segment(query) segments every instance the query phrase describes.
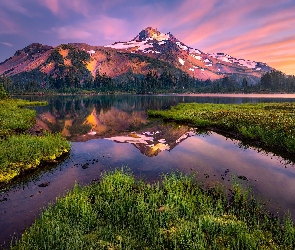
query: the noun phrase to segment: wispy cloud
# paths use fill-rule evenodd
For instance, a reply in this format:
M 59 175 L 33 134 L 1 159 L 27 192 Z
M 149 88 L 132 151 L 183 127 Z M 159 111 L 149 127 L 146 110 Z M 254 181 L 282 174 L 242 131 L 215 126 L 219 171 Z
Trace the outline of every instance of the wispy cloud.
M 38 0 L 39 3 L 48 9 L 54 14 L 58 16 L 64 16 L 68 14 L 66 13 L 70 10 L 83 15 L 86 16 L 88 15 L 91 9 L 91 5 L 88 2 L 88 0 Z
M 1 8 L 7 10 L 12 11 L 10 12 L 20 13 L 24 15 L 30 15 L 30 11 L 25 7 L 23 5 L 24 2 L 23 1 L 15 0 L 1 0 L 0 5 Z
M 64 26 L 60 27 L 53 27 L 50 31 L 58 36 L 58 38 L 68 41 L 71 40 L 71 41 L 75 40 L 78 42 L 91 42 L 95 45 L 105 45 L 103 43 L 111 43 L 116 41 L 122 38 L 123 34 L 127 28 L 127 23 L 123 20 L 117 19 L 104 16 L 100 16 L 99 18 L 92 20 L 84 20 L 78 23 L 71 25 Z
M 295 7 L 291 0 L 284 0 L 279 3 L 273 0 L 267 1 L 243 1 L 232 1 L 230 5 L 227 1 L 220 2 L 210 1 L 211 4 L 203 5 L 208 7 L 202 16 L 198 11 L 196 15 L 192 14 L 194 10 L 194 3 L 188 5 L 191 1 L 187 0 L 175 15 L 179 16 L 183 15 L 183 10 L 187 13 L 186 17 L 180 20 L 177 18 L 173 24 L 174 28 L 178 26 L 183 28 L 177 34 L 186 44 L 200 49 L 206 52 L 224 52 L 237 57 L 259 61 L 263 61 L 280 70 L 286 70 L 286 65 L 292 65 L 286 55 L 295 54 L 295 46 L 294 42 L 295 30 L 295 19 L 294 15 L 295 11 Z M 294 64 L 286 72 L 295 74 L 295 69 Z M 276 62 L 268 56 L 276 52 Z M 191 6 L 191 9 L 185 6 Z M 293 67 L 293 70 L 289 70 Z
M 6 42 L 0 42 L 0 43 L 9 47 L 12 47 L 13 45 L 13 44 Z
M 0 9 L 0 34 L 15 34 L 19 30 L 18 26 L 5 12 Z

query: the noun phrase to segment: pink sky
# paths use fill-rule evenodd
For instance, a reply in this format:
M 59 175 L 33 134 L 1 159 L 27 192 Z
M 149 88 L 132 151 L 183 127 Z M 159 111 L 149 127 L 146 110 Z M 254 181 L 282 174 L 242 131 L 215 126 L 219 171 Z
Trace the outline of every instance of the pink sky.
M 247 59 L 264 62 L 273 67 L 286 73 L 295 75 L 295 0 L 222 0 L 165 0 L 161 1 L 151 0 L 46 0 L 0 0 L 0 62 L 12 56 L 16 50 L 21 49 L 33 42 L 55 46 L 62 43 L 75 42 L 83 42 L 93 45 L 106 45 L 118 41 L 127 41 L 132 39 L 144 28 L 151 26 L 164 33 L 170 32 L 187 45 L 207 53 L 218 52 L 223 52 L 238 58 Z

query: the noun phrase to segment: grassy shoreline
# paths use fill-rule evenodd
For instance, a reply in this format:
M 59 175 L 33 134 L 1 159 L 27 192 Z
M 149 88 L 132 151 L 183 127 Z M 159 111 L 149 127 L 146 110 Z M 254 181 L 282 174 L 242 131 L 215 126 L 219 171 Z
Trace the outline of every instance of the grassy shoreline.
M 295 249 L 295 228 L 293 222 L 287 217 L 283 220 L 270 216 L 256 200 L 247 191 L 243 191 L 239 183 L 234 183 L 230 193 L 226 193 L 218 186 L 205 190 L 201 186 L 195 177 L 177 173 L 163 176 L 161 181 L 151 184 L 135 180 L 133 175 L 123 170 L 116 170 L 112 172 L 105 173 L 100 181 L 84 187 L 77 185 L 63 198 L 58 198 L 55 204 L 51 204 L 25 233 L 12 249 L 169 249 Z
M 180 123 L 188 123 L 201 128 L 214 128 L 237 133 L 245 138 L 261 142 L 264 145 L 271 148 L 278 148 L 291 153 L 295 153 L 295 103 L 270 103 L 248 104 L 240 104 L 236 105 L 232 104 L 206 104 L 190 103 L 188 104 L 180 104 L 168 110 L 161 111 L 151 110 L 148 111 L 149 118 L 150 117 L 160 118 L 167 121 L 174 121 Z
M 70 144 L 59 134 L 44 133 L 39 136 L 34 136 L 29 133 L 29 129 L 33 127 L 35 123 L 36 111 L 24 107 L 29 106 L 46 105 L 46 102 L 31 102 L 23 100 L 18 100 L 7 98 L 0 100 L 0 184 L 8 182 L 27 171 L 38 167 L 43 162 L 54 160 L 70 150 Z

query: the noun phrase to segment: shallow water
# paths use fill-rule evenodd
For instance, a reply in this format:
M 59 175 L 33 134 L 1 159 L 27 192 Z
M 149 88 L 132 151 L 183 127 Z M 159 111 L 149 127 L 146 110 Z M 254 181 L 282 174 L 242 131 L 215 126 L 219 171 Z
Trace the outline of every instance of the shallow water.
M 161 122 L 147 119 L 146 114 L 146 109 L 161 109 L 182 102 L 201 102 L 234 103 L 270 101 L 295 101 L 295 97 L 281 98 L 259 97 L 175 96 L 115 96 L 68 97 L 48 97 L 49 106 L 37 108 L 39 126 L 55 131 L 60 131 L 72 141 L 72 150 L 69 157 L 63 162 L 55 166 L 48 167 L 42 172 L 29 175 L 7 190 L 2 190 L 0 196 L 0 242 L 9 242 L 14 232 L 17 236 L 38 217 L 41 209 L 49 203 L 55 201 L 56 197 L 64 195 L 77 182 L 84 185 L 99 177 L 103 171 L 126 166 L 139 178 L 152 182 L 160 178 L 161 174 L 179 170 L 188 173 L 197 173 L 198 178 L 208 184 L 218 181 L 226 185 L 230 184 L 233 176 L 244 176 L 248 179 L 240 182 L 251 186 L 255 195 L 267 201 L 269 209 L 276 214 L 277 208 L 283 211 L 289 210 L 295 220 L 295 170 L 293 165 L 282 158 L 258 149 L 242 147 L 239 141 L 230 139 L 214 132 L 203 133 L 193 128 L 171 124 L 162 124 Z M 87 121 L 91 128 L 87 127 Z

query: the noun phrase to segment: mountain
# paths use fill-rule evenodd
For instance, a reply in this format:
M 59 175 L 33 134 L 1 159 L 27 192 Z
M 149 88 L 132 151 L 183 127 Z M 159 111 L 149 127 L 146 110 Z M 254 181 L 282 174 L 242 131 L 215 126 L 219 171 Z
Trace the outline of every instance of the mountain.
M 170 33 L 162 33 L 156 29 L 149 27 L 142 31 L 130 41 L 124 42 L 116 42 L 110 45 L 104 46 L 93 46 L 83 43 L 77 43 L 63 44 L 55 47 L 34 43 L 21 50 L 16 51 L 14 55 L 0 64 L 0 75 L 10 76 L 15 82 L 27 83 L 33 81 L 41 85 L 49 84 L 54 79 L 61 78 L 65 79 L 73 85 L 82 85 L 86 82 L 95 78 L 98 72 L 106 77 L 123 81 L 127 81 L 135 76 L 142 77 L 150 72 L 154 72 L 158 75 L 167 72 L 177 78 L 185 73 L 194 78 L 204 80 L 209 79 L 214 80 L 229 76 L 241 82 L 245 78 L 251 83 L 257 82 L 263 74 L 273 69 L 264 63 L 235 58 L 224 53 L 217 53 L 209 54 L 190 47 L 184 44 Z M 59 84 L 54 80 L 55 85 Z
M 205 53 L 197 49 L 191 48 L 180 41 L 170 33 L 164 34 L 151 27 L 149 27 L 140 32 L 135 38 L 128 42 L 117 42 L 111 45 L 106 46 L 122 52 L 128 52 L 148 56 L 159 60 L 168 62 L 185 72 L 194 77 L 203 80 L 210 79 L 212 80 L 221 78 L 227 75 L 236 75 L 236 77 L 241 79 L 245 77 L 249 77 L 253 79 L 259 79 L 264 73 L 273 70 L 267 64 L 233 57 L 225 53 L 215 53 L 211 54 Z

